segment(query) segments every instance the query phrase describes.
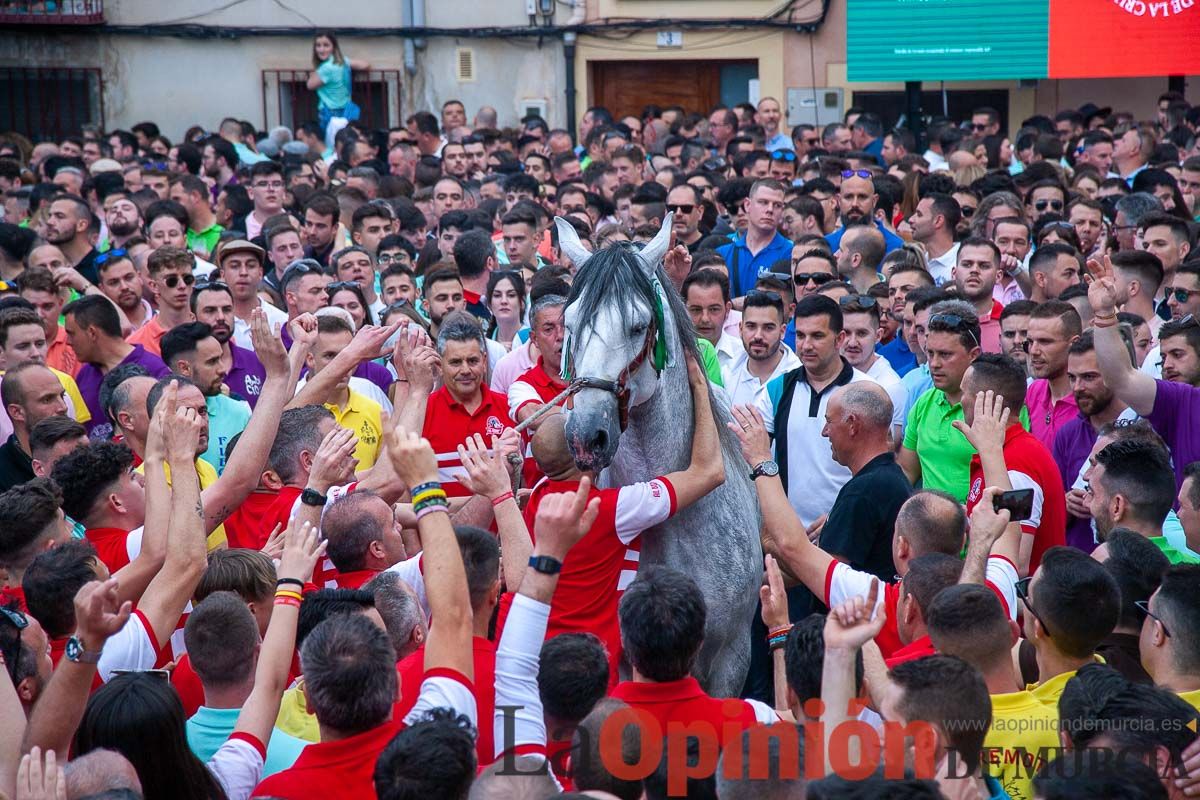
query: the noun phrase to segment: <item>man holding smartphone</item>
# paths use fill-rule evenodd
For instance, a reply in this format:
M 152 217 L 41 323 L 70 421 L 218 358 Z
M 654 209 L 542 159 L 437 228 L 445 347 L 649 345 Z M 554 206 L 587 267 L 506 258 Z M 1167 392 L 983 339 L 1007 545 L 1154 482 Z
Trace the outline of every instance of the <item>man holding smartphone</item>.
M 995 486 L 1004 491 L 1027 489 L 1033 492 L 1032 508 L 1027 517 L 1020 519 L 1021 537 L 1017 569 L 1022 577 L 1033 574 L 1047 549 L 1065 543 L 1066 509 L 1062 478 L 1049 450 L 1010 416 L 1025 404 L 1025 369 L 1011 358 L 996 354 L 985 354 L 978 357 L 966 371 L 962 383 L 963 420 L 954 423 L 978 452 L 972 457 L 967 506 L 969 514 L 980 500 L 985 486 Z

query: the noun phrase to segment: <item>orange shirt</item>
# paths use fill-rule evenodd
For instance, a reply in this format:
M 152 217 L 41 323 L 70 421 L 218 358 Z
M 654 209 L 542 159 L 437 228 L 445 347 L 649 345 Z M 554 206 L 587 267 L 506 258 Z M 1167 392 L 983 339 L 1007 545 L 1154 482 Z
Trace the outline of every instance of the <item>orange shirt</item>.
M 75 377 L 81 366 L 77 356 L 70 344 L 65 329 L 60 325 L 52 342 L 49 343 L 46 359 L 47 366 Z
M 129 344 L 140 344 L 147 351 L 161 358 L 161 348 L 160 343 L 167 330 L 160 325 L 156 315 L 126 339 Z

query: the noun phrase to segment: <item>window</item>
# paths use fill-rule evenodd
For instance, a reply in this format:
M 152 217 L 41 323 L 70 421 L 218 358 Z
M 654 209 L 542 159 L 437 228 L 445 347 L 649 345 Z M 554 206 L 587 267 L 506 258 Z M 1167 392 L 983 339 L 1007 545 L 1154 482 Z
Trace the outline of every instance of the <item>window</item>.
M 99 68 L 46 68 L 0 67 L 0 130 L 16 130 L 36 141 L 45 139 L 57 141 L 68 135 L 79 135 L 81 127 L 89 124 L 104 128 L 101 73 Z
M 263 70 L 263 104 L 266 127 L 283 125 L 293 129 L 304 122 L 317 120 L 317 98 L 315 92 L 307 88 L 309 70 Z M 373 70 L 353 73 L 352 99 L 361 109 L 361 120 L 367 127 L 382 128 L 394 127 L 400 124 L 400 70 Z
M 104 22 L 103 9 L 103 0 L 4 0 L 0 5 L 0 23 L 36 25 L 40 24 L 73 25 L 100 24 Z

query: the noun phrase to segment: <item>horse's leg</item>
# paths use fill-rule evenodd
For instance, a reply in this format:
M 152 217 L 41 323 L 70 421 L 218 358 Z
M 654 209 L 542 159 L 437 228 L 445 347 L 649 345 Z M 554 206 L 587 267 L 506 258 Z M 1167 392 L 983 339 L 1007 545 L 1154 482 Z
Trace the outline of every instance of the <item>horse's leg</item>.
M 749 667 L 750 655 L 749 626 L 728 612 L 709 619 L 705 641 L 697 658 L 696 675 L 706 692 L 715 697 L 739 697 Z

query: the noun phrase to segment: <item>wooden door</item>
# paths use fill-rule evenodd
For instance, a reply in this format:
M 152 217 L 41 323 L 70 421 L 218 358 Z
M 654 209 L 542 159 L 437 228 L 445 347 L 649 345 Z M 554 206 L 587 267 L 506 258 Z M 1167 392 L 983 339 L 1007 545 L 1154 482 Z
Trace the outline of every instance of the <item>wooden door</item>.
M 591 61 L 592 105 L 602 106 L 610 110 L 616 119 L 626 115 L 640 116 L 644 105 L 655 104 L 664 107 L 678 104 L 688 111 L 706 114 L 720 102 L 720 61 L 636 61 L 628 62 Z

